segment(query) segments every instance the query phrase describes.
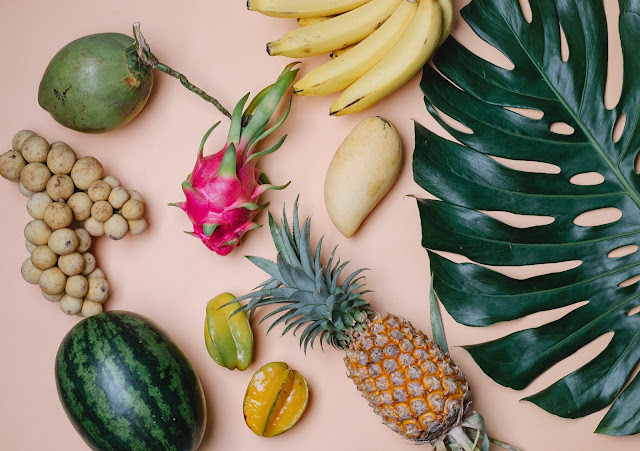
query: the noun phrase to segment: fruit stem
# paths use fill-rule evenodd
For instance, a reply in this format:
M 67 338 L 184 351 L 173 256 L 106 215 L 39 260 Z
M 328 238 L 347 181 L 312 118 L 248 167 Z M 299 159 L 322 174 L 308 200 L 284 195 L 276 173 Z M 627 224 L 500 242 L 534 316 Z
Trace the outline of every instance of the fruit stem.
M 194 85 L 182 74 L 168 66 L 160 62 L 151 51 L 150 48 L 141 32 L 139 22 L 133 23 L 133 32 L 138 56 L 141 62 L 154 68 L 179 80 L 182 85 L 202 98 L 206 101 L 211 103 L 224 115 L 231 119 L 232 117 L 228 110 L 221 105 L 218 100 L 208 94 L 201 89 Z

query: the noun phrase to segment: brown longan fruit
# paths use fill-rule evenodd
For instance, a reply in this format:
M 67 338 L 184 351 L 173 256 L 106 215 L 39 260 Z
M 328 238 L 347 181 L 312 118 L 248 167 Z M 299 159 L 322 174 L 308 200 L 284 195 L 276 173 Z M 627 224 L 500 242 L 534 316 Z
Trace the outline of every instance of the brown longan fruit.
M 117 187 L 121 186 L 121 184 L 120 180 L 113 176 L 105 176 L 103 180 L 108 184 L 110 185 L 112 189 Z
M 52 228 L 50 229 L 56 230 L 68 227 L 73 221 L 73 213 L 70 207 L 66 204 L 62 202 L 54 202 L 45 208 L 44 215 L 44 222 Z
M 62 174 L 56 174 L 51 177 L 47 183 L 46 187 L 46 191 L 50 198 L 55 201 L 66 200 L 70 198 L 74 193 L 75 187 L 72 180 L 68 175 Z
M 70 174 L 77 159 L 75 152 L 70 147 L 63 143 L 56 146 L 52 145 L 47 158 L 47 165 L 53 174 Z
M 67 294 L 65 294 L 60 301 L 60 307 L 63 312 L 68 315 L 74 315 L 79 314 L 82 309 L 83 303 L 83 299 L 79 298 L 73 297 Z
M 74 193 L 68 200 L 67 204 L 71 209 L 73 213 L 74 219 L 78 221 L 83 221 L 90 217 L 91 213 L 91 208 L 93 203 L 87 194 L 83 192 Z
M 131 189 L 129 189 L 127 190 L 130 196 L 130 199 L 139 200 L 137 201 L 143 202 L 143 199 L 141 195 L 138 191 Z
M 78 275 L 82 273 L 85 267 L 85 261 L 81 253 L 77 252 L 77 251 L 70 254 L 65 255 L 61 256 L 58 260 L 58 266 L 63 273 L 68 276 L 73 276 Z
M 103 180 L 96 180 L 88 187 L 87 193 L 93 202 L 102 201 L 108 200 L 112 187 L 108 183 Z
M 96 260 L 93 254 L 89 253 L 90 252 L 86 252 L 82 254 L 82 255 L 85 261 L 85 268 L 82 273 L 82 274 L 86 276 L 92 273 L 96 267 Z
M 69 295 L 74 297 L 83 298 L 87 293 L 89 289 L 89 285 L 88 281 L 86 277 L 82 275 L 75 275 L 68 278 L 65 288 L 65 292 Z
M 121 187 L 117 187 L 112 189 L 108 199 L 109 203 L 114 207 L 112 208 L 118 209 L 122 208 L 125 203 L 129 200 L 129 193 L 125 188 Z
M 23 262 L 21 269 L 21 275 L 25 281 L 31 284 L 38 284 L 43 271 L 35 267 L 32 262 L 30 257 Z
M 39 192 L 41 193 L 36 193 L 28 200 L 27 205 L 27 211 L 32 218 L 42 220 L 44 217 L 44 211 L 53 201 L 46 192 Z
M 25 188 L 21 181 L 19 181 L 18 184 L 18 188 L 20 193 L 26 197 L 31 197 L 36 193 Z
M 27 164 L 20 152 L 14 150 L 10 150 L 0 155 L 0 176 L 10 181 L 16 182 L 20 180 L 21 172 L 26 165 Z
M 58 255 L 67 255 L 76 251 L 80 241 L 74 231 L 68 228 L 62 228 L 51 233 L 48 242 L 49 248 Z
M 124 218 L 128 220 L 137 220 L 143 217 L 144 213 L 144 205 L 141 201 L 130 199 L 122 206 L 121 213 Z
M 103 305 L 100 303 L 88 300 L 85 299 L 82 306 L 81 312 L 82 316 L 86 317 L 90 317 L 102 313 L 103 309 Z
M 91 209 L 91 216 L 97 221 L 103 223 L 113 216 L 113 208 L 110 203 L 104 200 L 101 200 L 94 203 Z
M 118 214 L 113 214 L 104 224 L 104 232 L 110 239 L 115 240 L 120 240 L 125 236 L 128 231 L 128 224 L 126 220 L 122 216 Z
M 43 245 L 47 244 L 52 232 L 51 228 L 42 220 L 32 220 L 25 226 L 24 233 L 25 238 L 31 243 L 35 245 Z
M 36 162 L 43 163 L 47 162 L 47 157 L 50 147 L 46 139 L 40 136 L 34 135 L 24 140 L 21 146 L 21 152 L 23 157 L 28 163 L 32 163 Z
M 26 165 L 22 170 L 20 176 L 20 181 L 27 190 L 34 192 L 40 192 L 45 190 L 47 183 L 51 176 L 51 173 L 45 164 L 38 162 L 34 162 Z
M 134 235 L 139 235 L 143 233 L 146 229 L 147 227 L 147 221 L 143 218 L 135 220 L 129 220 L 127 221 L 129 229 L 130 232 Z
M 51 302 L 56 302 L 60 301 L 64 294 L 65 293 L 54 294 L 56 295 L 50 295 L 46 293 L 42 292 L 41 291 L 42 296 L 47 300 Z
M 31 260 L 33 265 L 37 268 L 44 271 L 55 266 L 58 260 L 58 256 L 46 245 L 42 245 L 35 248 L 31 255 Z
M 71 172 L 71 177 L 77 188 L 81 190 L 84 190 L 88 189 L 91 183 L 102 178 L 104 174 L 104 169 L 101 163 L 95 157 L 85 157 L 76 161 Z
M 104 224 L 98 221 L 92 217 L 88 217 L 84 222 L 83 226 L 86 231 L 93 237 L 98 237 L 104 235 Z
M 32 136 L 36 135 L 36 133 L 30 130 L 22 130 L 18 132 L 17 132 L 12 141 L 12 149 L 15 151 L 21 152 L 21 147 L 24 141 L 28 138 Z
M 79 243 L 77 251 L 81 253 L 88 251 L 92 243 L 91 235 L 83 228 L 78 228 L 74 230 L 79 239 Z
M 53 267 L 42 272 L 39 281 L 40 287 L 43 292 L 50 295 L 54 295 L 59 294 L 64 292 L 66 284 L 67 278 L 58 267 Z
M 85 297 L 86 300 L 102 303 L 108 298 L 109 292 L 109 284 L 106 279 L 100 278 L 92 278 L 88 279 L 89 285 L 89 289 Z
M 93 278 L 106 278 L 104 272 L 99 268 L 95 268 L 87 277 L 88 279 Z

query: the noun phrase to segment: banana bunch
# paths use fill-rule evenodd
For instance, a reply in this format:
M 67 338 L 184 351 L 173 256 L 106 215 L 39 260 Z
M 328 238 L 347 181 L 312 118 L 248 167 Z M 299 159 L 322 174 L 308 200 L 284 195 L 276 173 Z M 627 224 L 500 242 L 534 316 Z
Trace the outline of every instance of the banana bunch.
M 451 31 L 453 19 L 453 6 L 450 0 L 248 0 L 247 8 L 272 17 L 297 18 L 300 27 L 286 34 L 278 40 L 267 44 L 267 52 L 271 55 L 280 55 L 298 58 L 330 53 L 332 60 L 312 70 L 294 85 L 294 92 L 300 96 L 320 96 L 343 91 L 331 107 L 329 114 L 339 116 L 362 111 L 381 100 L 402 86 L 420 70 L 436 49 L 447 37 Z

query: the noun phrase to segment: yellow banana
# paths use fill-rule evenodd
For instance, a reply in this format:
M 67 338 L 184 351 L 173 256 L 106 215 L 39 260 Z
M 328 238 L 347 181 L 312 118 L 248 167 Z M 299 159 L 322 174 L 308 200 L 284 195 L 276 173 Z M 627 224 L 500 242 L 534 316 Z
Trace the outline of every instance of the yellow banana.
M 415 16 L 419 4 L 414 0 L 402 0 L 401 4 L 391 16 L 373 33 L 346 53 L 318 67 L 307 74 L 293 86 L 294 92 L 298 95 L 320 96 L 337 92 L 347 88 L 372 68 L 388 54 L 400 40 Z
M 414 76 L 424 65 L 437 47 L 441 34 L 443 17 L 437 0 L 420 0 L 417 12 L 406 32 L 395 46 L 380 62 L 343 92 L 331 107 L 330 114 L 339 116 L 361 111 L 376 103 L 399 88 Z
M 354 44 L 346 47 L 342 49 L 337 49 L 330 53 L 330 55 L 331 59 L 335 59 L 344 54 L 349 50 L 355 47 L 358 44 Z
M 452 0 L 438 0 L 438 3 L 442 11 L 443 21 L 440 41 L 439 41 L 438 45 L 441 45 L 451 33 L 453 22 L 453 9 Z
M 260 12 L 265 15 L 274 17 L 297 18 L 318 17 L 339 14 L 352 10 L 361 6 L 371 0 L 248 0 L 247 5 L 248 9 Z
M 271 55 L 282 55 L 297 58 L 317 55 L 330 52 L 358 42 L 370 35 L 375 29 L 391 15 L 403 0 L 372 0 L 358 8 L 322 22 L 296 29 L 288 33 L 278 40 L 267 44 L 267 52 Z
M 335 16 L 322 16 L 320 17 L 316 17 L 300 18 L 299 17 L 297 21 L 300 27 L 304 27 L 318 23 L 323 22 Z

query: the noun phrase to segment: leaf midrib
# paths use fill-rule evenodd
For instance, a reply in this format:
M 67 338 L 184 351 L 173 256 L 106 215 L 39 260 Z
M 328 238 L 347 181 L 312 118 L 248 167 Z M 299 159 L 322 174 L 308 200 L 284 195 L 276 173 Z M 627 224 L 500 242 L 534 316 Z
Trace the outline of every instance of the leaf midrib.
M 555 88 L 546 75 L 523 44 L 518 35 L 499 9 L 500 14 L 522 49 L 543 78 L 545 82 L 556 96 L 559 101 L 572 117 L 577 125 L 580 127 L 594 149 L 599 155 L 614 174 L 625 190 L 627 194 L 634 202 L 640 211 L 640 195 L 634 190 L 632 186 L 622 173 L 618 167 L 608 156 L 604 150 L 595 139 L 589 130 L 578 115 L 573 110 Z

